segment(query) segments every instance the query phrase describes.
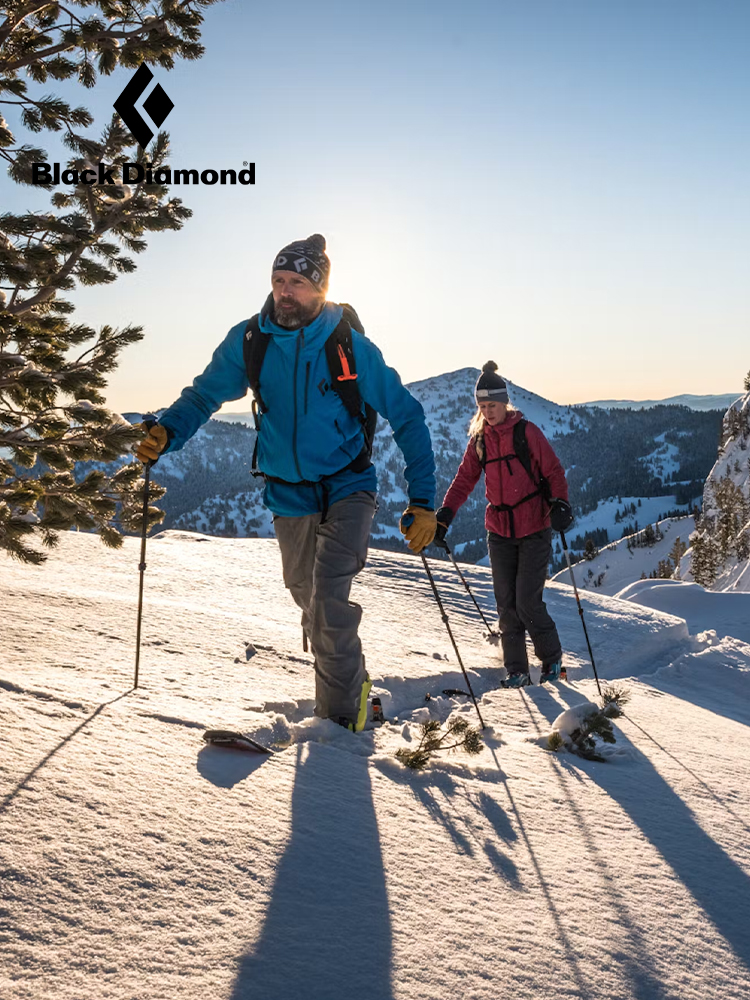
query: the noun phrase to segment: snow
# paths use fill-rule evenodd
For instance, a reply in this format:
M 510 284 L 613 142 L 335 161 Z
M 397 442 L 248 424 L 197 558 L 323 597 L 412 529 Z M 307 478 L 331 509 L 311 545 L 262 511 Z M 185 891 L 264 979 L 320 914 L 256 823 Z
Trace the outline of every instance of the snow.
M 635 581 L 639 581 L 643 573 L 647 577 L 656 572 L 660 562 L 667 561 L 678 537 L 683 545 L 688 546 L 690 535 L 694 529 L 694 517 L 668 518 L 655 523 L 654 528 L 661 537 L 652 546 L 642 545 L 629 548 L 628 543 L 632 545 L 633 539 L 623 538 L 600 549 L 593 558 L 579 561 L 572 567 L 579 590 L 590 590 L 610 596 L 618 595 L 621 590 Z M 555 581 L 566 583 L 571 580 L 567 566 L 552 577 Z
M 717 593 L 709 591 L 692 582 L 662 579 L 658 580 L 639 580 L 627 586 L 616 595 L 619 599 L 636 602 L 641 605 L 671 614 L 677 614 L 685 619 L 691 632 L 695 634 L 708 630 L 714 630 L 719 637 L 732 636 L 750 644 L 750 593 Z
M 656 522 L 662 514 L 669 510 L 681 509 L 688 510 L 687 505 L 678 505 L 675 495 L 663 495 L 654 497 L 616 497 L 605 500 L 600 500 L 594 510 L 584 515 L 578 516 L 566 534 L 571 538 L 589 533 L 599 529 L 606 529 L 609 542 L 620 540 L 626 527 L 633 528 L 637 521 L 639 530 L 644 528 L 646 524 Z M 614 521 L 616 513 L 621 512 L 632 504 L 636 505 L 636 514 L 629 514 L 618 522 Z
M 2 1000 L 205 1000 L 337 1000 L 359 994 L 375 1000 L 470 1000 L 750 998 L 750 727 L 750 646 L 743 639 L 747 608 L 721 594 L 698 614 L 690 586 L 664 591 L 664 609 L 594 593 L 581 596 L 600 675 L 623 680 L 633 696 L 615 729 L 619 754 L 604 764 L 542 749 L 554 721 L 564 710 L 597 698 L 572 588 L 553 582 L 547 603 L 560 628 L 570 683 L 512 691 L 498 689 L 502 668 L 451 565 L 431 564 L 488 729 L 482 754 L 445 756 L 420 775 L 395 761 L 394 750 L 419 738 L 418 719 L 474 712 L 466 698 L 442 696 L 442 689 L 466 687 L 418 558 L 373 550 L 352 595 L 363 607 L 362 633 L 367 663 L 390 723 L 357 736 L 312 716 L 313 678 L 310 658 L 301 651 L 298 611 L 282 586 L 278 549 L 273 539 L 221 539 L 171 530 L 148 540 L 140 689 L 132 690 L 139 539 L 126 539 L 122 551 L 107 550 L 90 534 L 66 533 L 44 568 L 3 563 L 0 678 L 5 752 L 1 758 Z M 289 749 L 270 758 L 202 746 L 201 731 L 214 725 L 295 740 Z M 466 569 L 480 603 L 491 613 L 490 572 Z

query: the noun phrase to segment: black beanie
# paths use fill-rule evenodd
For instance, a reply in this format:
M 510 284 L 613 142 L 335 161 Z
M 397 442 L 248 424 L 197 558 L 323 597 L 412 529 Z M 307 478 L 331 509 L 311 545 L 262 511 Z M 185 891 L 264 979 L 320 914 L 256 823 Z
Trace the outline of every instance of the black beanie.
M 326 244 L 325 238 L 319 234 L 313 234 L 305 240 L 293 242 L 282 249 L 274 260 L 272 272 L 283 270 L 295 272 L 308 280 L 320 291 L 325 291 L 328 285 L 330 262 L 325 252 Z
M 489 361 L 483 365 L 482 371 L 475 387 L 475 394 L 476 402 L 490 402 L 509 403 L 509 397 L 505 381 L 497 373 L 498 365 L 493 361 Z

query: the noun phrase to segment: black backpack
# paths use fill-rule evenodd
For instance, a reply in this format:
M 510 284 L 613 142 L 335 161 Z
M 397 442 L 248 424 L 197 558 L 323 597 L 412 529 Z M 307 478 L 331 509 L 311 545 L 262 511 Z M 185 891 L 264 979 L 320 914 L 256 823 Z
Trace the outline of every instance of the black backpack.
M 345 468 L 357 472 L 363 471 L 371 465 L 372 446 L 377 420 L 377 412 L 368 404 L 363 402 L 358 388 L 356 366 L 352 343 L 352 328 L 364 335 L 364 328 L 354 308 L 348 304 L 342 303 L 343 314 L 338 324 L 325 343 L 325 352 L 331 379 L 331 389 L 337 393 L 348 412 L 361 422 L 364 441 L 362 450 Z M 261 370 L 270 339 L 260 328 L 260 318 L 273 310 L 273 296 L 269 295 L 260 313 L 251 317 L 247 324 L 243 341 L 243 356 L 253 399 L 252 407 L 257 435 L 252 462 L 253 475 L 260 476 L 265 475 L 257 470 L 257 453 L 262 415 L 269 410 L 263 399 L 261 389 Z M 319 485 L 312 482 L 302 480 L 298 485 Z M 265 476 L 275 481 L 275 477 Z
M 541 496 L 543 501 L 549 503 L 551 496 L 551 490 L 548 480 L 542 475 L 540 470 L 538 474 L 533 470 L 531 456 L 526 433 L 527 420 L 523 418 L 513 426 L 513 453 L 487 460 L 483 434 L 478 435 L 475 439 L 475 447 L 483 472 L 488 463 L 505 461 L 510 475 L 514 475 L 511 463 L 513 459 L 518 460 L 536 487 L 534 491 L 525 496 L 515 504 L 490 505 L 495 510 L 508 513 L 511 537 L 515 537 L 514 510 L 522 504 L 537 496 Z

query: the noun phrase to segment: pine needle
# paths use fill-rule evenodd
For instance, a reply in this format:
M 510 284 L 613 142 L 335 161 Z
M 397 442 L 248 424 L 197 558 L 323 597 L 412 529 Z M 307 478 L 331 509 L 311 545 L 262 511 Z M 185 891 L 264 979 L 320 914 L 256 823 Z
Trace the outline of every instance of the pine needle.
M 401 748 L 396 753 L 396 757 L 406 766 L 415 770 L 424 770 L 435 752 L 462 749 L 471 754 L 479 754 L 484 746 L 480 731 L 470 726 L 466 719 L 458 717 L 448 722 L 445 732 L 438 720 L 430 720 L 422 724 L 420 742 L 415 750 Z

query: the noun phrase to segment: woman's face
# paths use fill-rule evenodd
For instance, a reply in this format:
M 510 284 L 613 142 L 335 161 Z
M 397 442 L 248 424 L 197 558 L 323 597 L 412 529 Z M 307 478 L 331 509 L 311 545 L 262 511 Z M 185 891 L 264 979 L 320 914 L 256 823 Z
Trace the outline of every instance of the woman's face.
M 478 404 L 481 412 L 490 426 L 494 426 L 501 423 L 506 419 L 507 413 L 507 404 L 494 401 L 483 401 Z

